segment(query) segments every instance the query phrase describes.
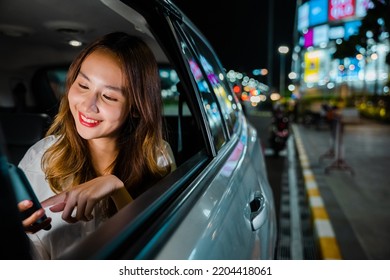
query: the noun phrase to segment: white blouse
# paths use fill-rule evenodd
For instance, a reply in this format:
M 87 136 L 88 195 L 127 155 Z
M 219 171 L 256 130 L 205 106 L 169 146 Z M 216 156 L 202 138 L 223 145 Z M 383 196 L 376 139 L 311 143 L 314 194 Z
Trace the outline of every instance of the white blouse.
M 97 229 L 97 228 L 104 220 L 102 213 L 99 213 L 99 207 L 95 207 L 93 214 L 94 218 L 89 222 L 81 221 L 71 224 L 66 222 L 61 218 L 62 212 L 56 213 L 51 212 L 49 209 L 45 209 L 47 216 L 52 218 L 52 227 L 49 231 L 41 230 L 34 234 L 28 234 L 31 241 L 33 258 L 40 259 L 56 259 L 74 244 L 78 243 L 78 241 Z M 37 196 L 40 202 L 56 194 L 50 188 L 48 183 L 45 178 L 45 175 L 41 167 L 41 160 L 44 153 L 50 146 L 54 144 L 57 138 L 53 136 L 48 136 L 35 144 L 28 150 L 19 164 L 19 166 L 25 173 L 31 185 Z M 176 167 L 172 151 L 168 143 L 165 142 L 165 149 L 158 158 L 158 162 L 159 166 L 164 166 L 171 165 L 172 172 Z

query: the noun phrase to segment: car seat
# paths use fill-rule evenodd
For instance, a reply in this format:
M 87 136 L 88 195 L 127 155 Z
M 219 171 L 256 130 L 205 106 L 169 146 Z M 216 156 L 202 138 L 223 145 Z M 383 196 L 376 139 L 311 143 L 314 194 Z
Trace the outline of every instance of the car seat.
M 0 116 L 0 124 L 3 130 L 5 141 L 5 151 L 8 157 L 8 161 L 16 165 L 18 164 L 28 149 L 30 147 L 35 143 L 44 137 L 47 130 L 51 122 L 51 118 L 47 114 L 24 113 L 2 113 Z
M 55 116 L 58 112 L 60 102 L 54 91 L 52 87 L 47 69 L 41 69 L 35 72 L 32 78 L 31 85 L 32 92 L 35 100 L 36 107 L 36 111 L 40 113 L 47 114 L 50 118 L 54 119 Z

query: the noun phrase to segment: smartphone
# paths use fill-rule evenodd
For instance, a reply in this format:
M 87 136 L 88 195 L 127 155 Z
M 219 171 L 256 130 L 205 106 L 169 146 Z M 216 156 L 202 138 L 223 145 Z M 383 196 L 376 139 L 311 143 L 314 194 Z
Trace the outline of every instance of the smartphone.
M 22 217 L 22 221 L 30 216 L 36 211 L 42 207 L 33 190 L 26 176 L 22 170 L 18 167 L 14 165 L 9 163 L 9 173 L 11 181 L 12 186 L 18 203 L 23 200 L 30 200 L 33 202 L 33 206 L 27 210 L 21 213 Z M 48 216 L 44 215 L 34 224 L 39 224 L 46 220 Z M 50 224 L 43 229 L 47 230 L 52 229 Z

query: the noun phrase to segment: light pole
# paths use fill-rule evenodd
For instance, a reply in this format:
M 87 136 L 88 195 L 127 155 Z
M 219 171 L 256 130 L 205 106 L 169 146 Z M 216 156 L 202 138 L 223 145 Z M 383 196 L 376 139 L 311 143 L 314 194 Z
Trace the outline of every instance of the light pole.
M 279 92 L 282 97 L 285 86 L 285 57 L 288 52 L 289 52 L 289 48 L 286 46 L 280 46 L 278 49 L 279 54 L 280 52 L 280 81 Z

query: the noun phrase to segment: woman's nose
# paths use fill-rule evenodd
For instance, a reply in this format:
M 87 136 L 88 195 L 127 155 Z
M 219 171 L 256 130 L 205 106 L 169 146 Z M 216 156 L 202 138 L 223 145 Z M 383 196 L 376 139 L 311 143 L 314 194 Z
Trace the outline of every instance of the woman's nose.
M 99 112 L 98 105 L 98 93 L 92 92 L 91 92 L 87 95 L 86 95 L 82 103 L 83 108 L 85 111 L 86 112 L 90 112 L 97 113 Z

